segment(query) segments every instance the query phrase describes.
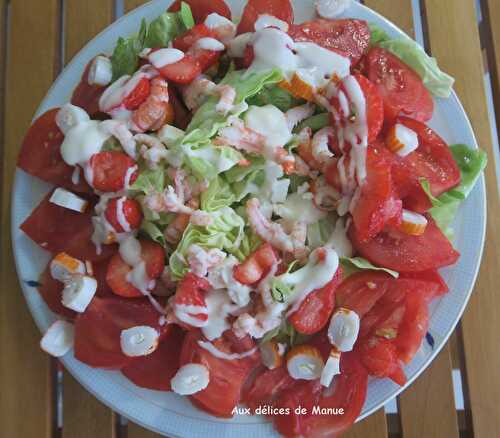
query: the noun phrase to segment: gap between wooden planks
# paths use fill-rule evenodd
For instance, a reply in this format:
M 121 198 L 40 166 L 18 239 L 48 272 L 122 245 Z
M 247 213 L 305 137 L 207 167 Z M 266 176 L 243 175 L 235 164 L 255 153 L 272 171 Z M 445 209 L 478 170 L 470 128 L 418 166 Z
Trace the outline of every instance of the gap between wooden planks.
M 110 409 L 101 403 L 82 387 L 68 372 L 64 370 L 63 385 L 63 423 L 62 438 L 112 438 L 116 436 L 116 417 Z M 114 0 L 87 0 L 83 2 L 79 0 L 65 0 L 65 28 L 63 34 L 65 38 L 65 64 L 92 38 L 113 21 Z
M 58 56 L 59 12 L 57 0 L 19 0 L 10 2 L 10 33 L 8 43 L 8 59 L 2 58 L 7 64 L 6 81 L 4 138 L 2 184 L 1 248 L 0 341 L 2 348 L 0 356 L 0 381 L 2 385 L 0 392 L 0 437 L 33 437 L 48 438 L 53 434 L 53 403 L 50 359 L 38 349 L 40 334 L 34 324 L 20 289 L 12 255 L 10 231 L 10 194 L 19 146 L 36 108 L 54 79 Z M 2 11 L 6 3 L 1 0 Z
M 465 362 L 474 436 L 492 438 L 500 436 L 499 418 L 500 414 L 500 356 L 497 349 L 500 344 L 500 296 L 498 292 L 498 269 L 500 262 L 498 249 L 500 245 L 500 202 L 485 92 L 483 66 L 474 0 L 425 0 L 425 6 L 428 13 L 429 39 L 432 52 L 440 61 L 441 66 L 456 78 L 456 90 L 470 118 L 480 146 L 488 152 L 489 164 L 485 172 L 488 204 L 488 221 L 485 248 L 477 283 L 462 320 L 462 333 L 464 345 Z

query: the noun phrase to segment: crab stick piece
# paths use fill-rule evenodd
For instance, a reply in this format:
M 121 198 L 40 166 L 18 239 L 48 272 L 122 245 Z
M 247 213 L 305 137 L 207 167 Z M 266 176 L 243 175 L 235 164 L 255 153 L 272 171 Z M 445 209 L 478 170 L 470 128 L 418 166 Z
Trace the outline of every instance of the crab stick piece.
M 260 345 L 260 349 L 262 362 L 268 369 L 272 370 L 281 366 L 283 362 L 283 358 L 285 351 L 285 345 L 274 341 L 269 341 Z
M 353 348 L 358 336 L 360 327 L 360 319 L 357 313 L 351 310 L 343 308 L 339 308 L 332 316 L 328 330 L 328 336 L 330 341 L 339 351 L 344 352 L 351 351 Z
M 302 98 L 309 102 L 314 102 L 314 96 L 315 88 L 305 81 L 295 72 L 290 82 L 285 80 L 279 83 L 279 86 L 289 92 L 294 96 L 298 98 Z
M 65 134 L 72 128 L 80 123 L 84 122 L 88 122 L 90 118 L 86 111 L 83 109 L 70 103 L 65 103 L 67 104 L 63 105 L 56 115 L 56 123 L 60 130 Z
M 401 124 L 395 124 L 389 131 L 386 140 L 386 147 L 392 152 L 397 154 L 402 157 L 406 156 L 417 149 L 419 145 L 418 137 L 416 133 L 412 130 Z
M 52 278 L 62 282 L 68 281 L 73 275 L 78 274 L 82 275 L 86 273 L 86 269 L 85 264 L 81 261 L 67 254 L 68 253 L 61 252 L 54 257 L 50 264 L 50 271 Z
M 419 236 L 424 233 L 428 223 L 427 219 L 423 215 L 404 209 L 403 208 L 402 218 L 402 222 L 399 228 L 406 234 L 414 236 Z
M 191 395 L 201 391 L 207 387 L 209 383 L 209 371 L 204 365 L 191 363 L 183 366 L 178 370 L 176 374 L 171 380 L 171 387 L 174 392 L 181 395 Z
M 107 57 L 102 55 L 98 55 L 92 62 L 88 76 L 88 81 L 89 85 L 106 86 L 110 84 L 112 80 L 113 73 L 111 60 Z
M 341 352 L 335 348 L 332 348 L 326 363 L 321 374 L 320 381 L 321 385 L 328 387 L 330 386 L 333 380 L 334 376 L 340 374 L 340 364 Z
M 320 17 L 328 19 L 332 19 L 343 13 L 351 4 L 351 0 L 316 0 L 315 4 L 317 13 Z
M 62 320 L 58 320 L 51 325 L 41 340 L 40 345 L 42 350 L 55 357 L 61 357 L 70 351 L 74 344 L 74 327 L 71 323 Z
M 310 345 L 303 344 L 303 345 L 296 346 L 288 353 L 286 358 L 287 362 L 287 370 L 291 377 L 297 380 L 301 379 L 304 380 L 314 380 L 320 378 L 324 367 L 324 362 L 318 349 Z
M 88 205 L 88 201 L 83 199 L 71 192 L 67 190 L 61 188 L 57 188 L 50 197 L 49 201 L 54 204 L 67 209 L 81 213 L 85 211 Z
M 86 309 L 94 297 L 97 290 L 97 282 L 95 278 L 84 275 L 74 275 L 67 281 L 62 294 L 62 304 L 66 307 L 79 313 L 83 313 Z
M 157 349 L 159 342 L 159 334 L 156 329 L 148 326 L 137 326 L 122 331 L 120 337 L 120 343 L 122 351 L 126 356 L 133 357 L 146 356 L 152 353 Z

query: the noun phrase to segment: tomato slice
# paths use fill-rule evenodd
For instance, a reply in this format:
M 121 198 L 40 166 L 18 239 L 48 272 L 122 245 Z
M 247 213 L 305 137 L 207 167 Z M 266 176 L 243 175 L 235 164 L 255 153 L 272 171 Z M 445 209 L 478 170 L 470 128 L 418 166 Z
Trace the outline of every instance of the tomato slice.
M 290 322 L 299 333 L 310 335 L 315 334 L 324 328 L 333 312 L 335 305 L 335 292 L 342 280 L 342 269 L 339 267 L 332 280 L 325 286 L 310 293 L 303 302 L 297 311 L 288 318 Z
M 336 307 L 346 308 L 352 310 L 358 314 L 361 318 L 370 311 L 380 298 L 386 293 L 392 278 L 390 275 L 384 272 L 370 271 L 361 271 L 350 276 L 341 283 L 336 292 Z
M 203 23 L 208 15 L 212 13 L 216 13 L 227 18 L 231 20 L 231 10 L 223 0 L 176 0 L 168 9 L 169 12 L 175 12 L 179 11 L 182 1 L 188 4 L 191 8 L 192 13 L 196 23 Z
M 363 341 L 359 347 L 360 357 L 363 364 L 370 375 L 380 378 L 389 378 L 402 387 L 406 382 L 406 377 L 400 363 L 396 346 L 390 341 L 381 337 L 372 337 Z
M 93 60 L 93 58 L 87 65 L 81 78 L 80 82 L 74 91 L 71 99 L 71 103 L 84 109 L 92 119 L 100 113 L 99 104 L 100 98 L 106 89 L 106 87 L 95 85 L 90 85 L 88 82 L 88 77 Z
M 408 116 L 421 121 L 427 121 L 432 117 L 434 105 L 432 97 L 424 85 L 421 79 L 416 72 L 389 51 L 376 47 L 372 47 L 368 53 L 364 62 L 364 72 L 373 84 L 374 83 L 380 95 L 384 101 L 385 120 L 391 122 L 400 114 Z
M 435 293 L 429 292 L 428 296 L 429 300 L 439 297 L 449 292 L 449 288 L 444 280 L 437 270 L 429 270 L 424 272 L 412 273 L 403 273 L 400 278 L 407 278 L 434 283 L 438 286 Z
M 260 406 L 273 406 L 273 405 L 278 394 L 283 390 L 292 386 L 295 382 L 288 372 L 287 368 L 283 366 L 272 370 L 265 368 L 261 370 L 248 390 L 243 392 L 243 402 L 254 411 Z
M 103 298 L 95 297 L 84 313 L 78 315 L 75 322 L 75 358 L 93 367 L 109 369 L 120 369 L 134 360 L 134 359 L 123 354 L 120 344 L 120 336 L 122 331 L 135 326 L 149 326 L 155 328 L 160 334 L 161 339 L 168 330 L 168 325 L 160 326 L 159 321 L 159 316 L 158 312 L 147 299 L 127 300 L 116 297 L 112 298 Z
M 367 172 L 367 176 L 361 188 L 361 194 L 353 209 L 352 214 L 354 223 L 359 240 L 365 242 L 376 236 L 384 227 L 390 221 L 397 223 L 400 219 L 402 214 L 402 201 L 396 198 L 393 187 L 391 171 L 392 161 L 392 156 L 378 143 L 368 147 L 366 164 Z
M 294 13 L 292 3 L 288 0 L 248 0 L 236 32 L 239 34 L 250 32 L 255 32 L 255 23 L 260 15 L 268 14 L 288 23 L 288 24 L 292 24 L 294 20 Z
M 20 152 L 18 157 L 17 166 L 26 172 L 45 181 L 67 189 L 73 191 L 85 193 L 91 193 L 91 189 L 82 176 L 78 184 L 72 183 L 72 176 L 75 168 L 65 163 L 62 158 L 60 151 L 60 147 L 64 139 L 64 135 L 59 129 L 55 120 L 59 109 L 57 108 L 48 111 L 35 120 L 25 136 L 23 140 Z
M 56 280 L 50 275 L 50 268 L 48 265 L 41 275 L 39 279 L 40 286 L 38 287 L 38 291 L 50 310 L 56 314 L 72 321 L 77 317 L 77 313 L 63 306 L 61 301 L 62 297 L 62 291 L 64 287 L 63 283 Z
M 454 264 L 458 259 L 460 255 L 453 247 L 448 239 L 437 226 L 431 217 L 427 217 L 428 223 L 424 233 L 420 236 L 410 236 L 393 229 L 384 231 L 368 242 L 362 242 L 358 235 L 355 227 L 350 227 L 349 236 L 355 248 L 359 254 L 375 264 L 401 272 L 419 272 L 438 268 Z
M 401 192 L 406 195 L 405 204 L 411 209 L 422 212 L 422 207 L 430 206 L 428 199 L 420 184 L 419 179 L 424 178 L 429 182 L 432 195 L 436 197 L 458 185 L 461 179 L 461 173 L 448 146 L 441 137 L 425 124 L 406 117 L 401 117 L 396 120 L 418 134 L 419 146 L 417 150 L 400 160 L 396 161 L 393 171 L 395 182 Z M 422 198 L 427 201 L 422 204 Z
M 360 413 L 366 398 L 368 375 L 360 361 L 359 356 L 356 352 L 342 353 L 341 362 L 341 374 L 336 376 L 333 384 L 328 390 L 322 390 L 317 381 L 301 383 L 291 389 L 284 391 L 284 396 L 288 406 L 293 407 L 303 406 L 314 407 L 321 409 L 343 409 L 343 414 L 335 415 L 311 415 L 312 409 L 308 409 L 309 415 L 299 416 L 292 411 L 291 415 L 275 417 L 275 424 L 279 432 L 286 436 L 302 436 L 306 438 L 333 437 L 338 437 L 354 423 Z
M 350 58 L 353 67 L 356 65 L 369 48 L 371 34 L 367 22 L 363 20 L 353 19 L 341 19 L 335 20 L 318 19 L 297 25 L 292 25 L 289 30 L 289 34 L 296 42 L 313 42 L 323 47 L 337 52 Z
M 211 30 L 204 24 L 197 24 L 192 28 L 185 33 L 177 37 L 173 42 L 173 47 L 186 53 L 199 39 L 208 37 L 212 38 L 216 38 L 215 33 Z
M 183 343 L 185 333 L 179 326 L 170 325 L 167 333 L 155 352 L 149 355 L 135 359 L 128 365 L 124 367 L 121 371 L 128 379 L 138 386 L 149 389 L 161 391 L 171 391 L 170 382 L 177 371 L 179 367 L 179 358 Z
M 251 370 L 257 366 L 258 360 L 258 354 L 238 360 L 227 360 L 216 357 L 199 345 L 197 341 L 204 340 L 200 330 L 194 330 L 187 333 L 182 350 L 180 360 L 180 366 L 190 363 L 200 363 L 208 368 L 210 375 L 210 381 L 207 388 L 191 396 L 192 401 L 200 408 L 216 416 L 229 418 L 233 416 L 232 412 L 234 408 L 240 401 L 242 388 Z M 244 342 L 246 350 L 253 345 L 253 342 L 238 341 L 235 337 L 229 337 L 227 331 L 222 337 L 212 342 L 217 349 L 226 353 L 239 353 L 243 352 L 238 348 L 238 342 Z
M 368 142 L 371 143 L 375 141 L 381 130 L 384 120 L 384 116 L 383 101 L 376 88 L 366 77 L 359 74 L 353 74 L 359 84 L 362 91 L 365 97 L 366 103 L 367 122 L 368 128 Z
M 91 221 L 93 206 L 92 202 L 85 213 L 79 213 L 59 206 L 49 202 L 52 192 L 50 192 L 35 209 L 20 227 L 30 238 L 44 249 L 53 253 L 65 252 L 72 256 L 81 260 L 98 261 L 108 259 L 117 249 L 116 245 L 104 245 L 102 251 L 99 255 L 91 239 L 94 229 Z

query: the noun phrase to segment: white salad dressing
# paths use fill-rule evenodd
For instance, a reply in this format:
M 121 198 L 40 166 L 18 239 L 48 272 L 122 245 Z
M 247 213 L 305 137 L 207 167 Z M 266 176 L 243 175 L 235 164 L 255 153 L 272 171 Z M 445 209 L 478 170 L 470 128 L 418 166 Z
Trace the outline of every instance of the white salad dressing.
M 257 352 L 258 346 L 252 349 L 243 353 L 234 353 L 230 354 L 223 352 L 218 349 L 210 342 L 203 341 L 199 340 L 198 345 L 209 352 L 215 357 L 225 360 L 233 361 L 242 359 L 251 356 Z
M 221 42 L 214 38 L 208 37 L 203 37 L 205 38 L 201 38 L 195 43 L 195 47 L 199 49 L 205 50 L 216 51 L 223 51 L 225 50 L 225 46 Z
M 131 230 L 131 226 L 129 222 L 127 220 L 124 210 L 124 202 L 128 199 L 126 198 L 128 197 L 124 196 L 120 198 L 119 198 L 117 202 L 116 212 L 117 218 L 119 224 L 125 232 L 130 232 Z
M 183 51 L 173 48 L 165 48 L 153 52 L 148 55 L 148 60 L 154 67 L 159 69 L 171 64 L 173 64 L 183 59 L 185 55 Z
M 274 206 L 274 212 L 285 220 L 293 222 L 294 221 L 300 221 L 308 225 L 316 223 L 327 216 L 327 212 L 320 210 L 314 205 L 313 200 L 298 193 L 292 193 L 287 198 L 285 202 Z
M 260 31 L 266 28 L 271 27 L 276 28 L 284 32 L 288 32 L 289 28 L 288 23 L 279 19 L 274 16 L 266 14 L 261 14 L 257 20 L 254 25 L 255 31 Z
M 77 124 L 67 131 L 63 142 L 61 146 L 61 154 L 63 159 L 67 164 L 72 165 L 80 164 L 83 165 L 95 154 L 100 152 L 105 141 L 112 136 L 100 128 L 100 122 L 96 121 L 85 121 Z
M 292 134 L 288 126 L 287 120 L 284 113 L 276 107 L 272 105 L 261 106 L 263 107 L 254 106 L 250 106 L 244 117 L 245 125 L 249 128 L 265 137 L 266 141 L 266 146 L 271 150 L 277 147 L 282 147 L 288 143 L 292 138 Z
M 351 241 L 350 240 L 347 235 L 347 231 L 350 225 L 351 219 L 346 220 L 339 217 L 336 222 L 334 230 L 327 242 L 324 246 L 331 247 L 335 250 L 339 257 L 351 257 L 354 253 Z
M 234 305 L 225 290 L 216 290 L 208 292 L 205 296 L 205 300 L 208 312 L 208 319 L 206 323 L 202 328 L 202 332 L 208 340 L 213 340 L 219 338 L 226 330 L 230 328 L 230 325 L 227 320 L 228 316 L 239 307 Z

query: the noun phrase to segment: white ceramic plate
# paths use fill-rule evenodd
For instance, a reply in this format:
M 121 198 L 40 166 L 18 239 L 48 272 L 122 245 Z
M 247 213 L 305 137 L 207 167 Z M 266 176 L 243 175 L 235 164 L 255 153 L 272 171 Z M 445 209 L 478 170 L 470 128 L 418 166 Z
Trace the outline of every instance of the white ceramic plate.
M 196 438 L 209 436 L 226 437 L 251 436 L 255 438 L 277 436 L 267 418 L 240 416 L 230 420 L 223 420 L 212 417 L 192 407 L 187 399 L 171 393 L 165 393 L 141 389 L 130 382 L 118 372 L 104 371 L 91 368 L 78 361 L 69 353 L 63 360 L 64 365 L 83 386 L 112 409 L 149 429 L 171 436 Z M 409 385 L 422 373 L 443 346 L 460 318 L 471 293 L 477 274 L 482 253 L 485 233 L 486 207 L 484 179 L 481 178 L 468 199 L 462 207 L 455 223 L 456 238 L 455 245 L 462 255 L 456 265 L 441 272 L 452 291 L 431 308 L 430 331 L 435 340 L 434 350 L 426 342 L 417 356 L 405 369 Z M 19 170 L 16 172 L 12 195 L 12 235 L 16 265 L 22 288 L 32 314 L 41 331 L 45 331 L 54 318 L 35 289 L 28 286 L 24 281 L 37 279 L 49 260 L 49 255 L 30 240 L 18 228 L 51 187 Z M 99 53 L 111 52 L 119 35 L 125 36 L 136 32 L 143 17 L 150 20 L 162 13 L 170 1 L 155 0 L 141 7 L 120 19 L 87 44 L 61 74 L 48 93 L 38 110 L 37 115 L 67 102 L 88 61 Z M 469 121 L 457 97 L 454 93 L 449 99 L 436 101 L 436 110 L 431 125 L 449 144 L 464 143 L 477 149 L 477 144 Z M 367 398 L 360 419 L 372 413 L 403 390 L 387 379 L 370 380 Z M 393 36 L 400 36 L 404 33 L 385 19 L 363 5 L 355 3 L 343 15 L 368 20 L 377 23 Z M 294 0 L 296 22 L 300 22 L 313 17 L 312 0 Z M 245 0 L 226 0 L 233 10 L 233 16 L 240 16 Z

